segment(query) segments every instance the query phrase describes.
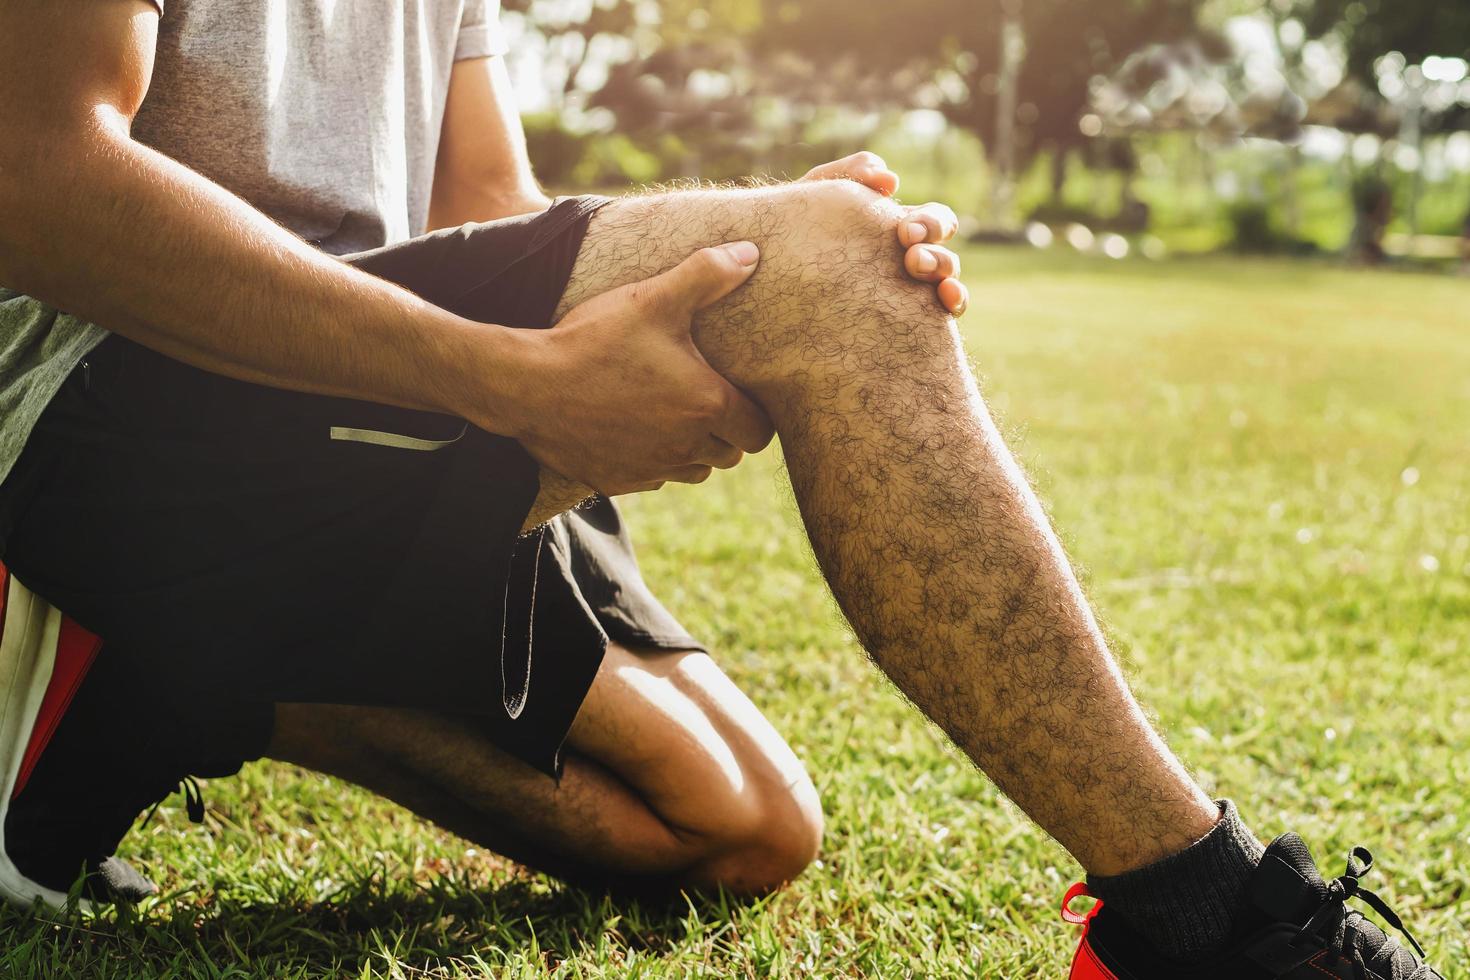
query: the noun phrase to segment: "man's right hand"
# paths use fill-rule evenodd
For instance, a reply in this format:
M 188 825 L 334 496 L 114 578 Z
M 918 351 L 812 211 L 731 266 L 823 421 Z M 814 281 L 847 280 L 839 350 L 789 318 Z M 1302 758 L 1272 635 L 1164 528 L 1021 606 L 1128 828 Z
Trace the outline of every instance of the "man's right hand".
M 550 331 L 514 331 L 521 353 L 516 374 L 523 382 L 508 400 L 464 413 L 472 421 L 485 412 L 492 416 L 480 422 L 488 429 L 514 436 L 544 466 L 609 496 L 654 489 L 666 482 L 700 483 L 716 468 L 733 468 L 746 452 L 758 452 L 770 443 L 775 431 L 765 412 L 706 363 L 690 336 L 694 314 L 739 288 L 755 271 L 760 255 L 754 243 L 740 242 L 702 250 L 662 275 L 604 293 L 574 308 Z

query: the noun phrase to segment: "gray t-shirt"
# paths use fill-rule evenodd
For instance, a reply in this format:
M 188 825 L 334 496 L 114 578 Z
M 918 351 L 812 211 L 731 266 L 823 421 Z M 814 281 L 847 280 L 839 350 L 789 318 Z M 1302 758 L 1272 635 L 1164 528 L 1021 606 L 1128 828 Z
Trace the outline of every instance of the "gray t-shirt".
M 188 166 L 239 195 L 284 226 L 338 255 L 403 240 L 425 230 L 437 148 L 452 64 L 459 60 L 505 53 L 498 22 L 499 0 L 166 0 L 155 0 L 161 9 L 153 79 L 131 129 L 134 138 Z M 76 364 L 107 335 L 104 330 L 0 285 L 0 482 L 9 473 L 39 415 Z

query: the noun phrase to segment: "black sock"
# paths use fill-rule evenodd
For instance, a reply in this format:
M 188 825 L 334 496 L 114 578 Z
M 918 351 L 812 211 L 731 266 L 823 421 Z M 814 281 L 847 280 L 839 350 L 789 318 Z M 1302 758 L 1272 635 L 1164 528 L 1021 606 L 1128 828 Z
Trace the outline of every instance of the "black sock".
M 1089 877 L 1089 890 L 1168 958 L 1187 961 L 1205 956 L 1222 948 L 1231 937 L 1233 926 L 1245 903 L 1247 887 L 1265 849 L 1242 823 L 1233 803 L 1220 800 L 1221 820 L 1204 838 L 1180 852 L 1148 866 L 1112 877 Z

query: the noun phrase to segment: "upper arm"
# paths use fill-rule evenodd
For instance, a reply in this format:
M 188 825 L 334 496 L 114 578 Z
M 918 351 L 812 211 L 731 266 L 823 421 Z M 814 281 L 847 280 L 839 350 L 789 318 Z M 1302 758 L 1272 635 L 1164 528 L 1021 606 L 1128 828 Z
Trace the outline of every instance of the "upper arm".
M 453 67 L 441 134 L 436 179 L 468 184 L 512 178 L 524 155 L 524 138 L 510 78 L 503 57 L 481 57 L 457 61 Z
M 13 146 L 32 146 L 49 132 L 61 132 L 100 124 L 126 129 L 144 99 L 152 73 L 159 7 L 149 0 L 89 0 L 85 2 L 58 2 L 54 0 L 5 0 L 0 5 L 0 132 L 21 134 L 20 140 L 5 140 Z

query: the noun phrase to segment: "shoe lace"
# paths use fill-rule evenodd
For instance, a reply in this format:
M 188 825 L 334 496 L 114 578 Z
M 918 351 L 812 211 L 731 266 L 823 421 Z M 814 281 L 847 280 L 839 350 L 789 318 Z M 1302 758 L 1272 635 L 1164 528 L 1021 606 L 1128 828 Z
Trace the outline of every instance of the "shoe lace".
M 197 824 L 203 823 L 205 806 L 199 782 L 192 776 L 185 776 L 177 785 L 177 790 L 181 791 L 185 798 L 186 812 L 190 821 Z M 140 831 L 148 826 L 164 799 L 173 794 L 172 789 L 151 806 L 139 827 Z
M 1353 963 L 1358 980 L 1368 980 L 1367 969 L 1372 968 L 1395 980 L 1433 980 L 1439 976 L 1422 963 L 1425 955 L 1421 946 L 1396 913 L 1374 892 L 1362 886 L 1360 879 L 1372 869 L 1373 857 L 1367 848 L 1358 845 L 1350 853 L 1344 874 L 1327 883 L 1327 894 L 1322 904 L 1297 933 L 1298 941 L 1309 935 L 1321 938 L 1336 955 Z M 1383 931 L 1359 912 L 1347 907 L 1346 902 L 1358 898 L 1407 939 L 1420 959 L 1416 961 Z M 1410 960 L 1412 964 L 1396 963 L 1399 954 Z

